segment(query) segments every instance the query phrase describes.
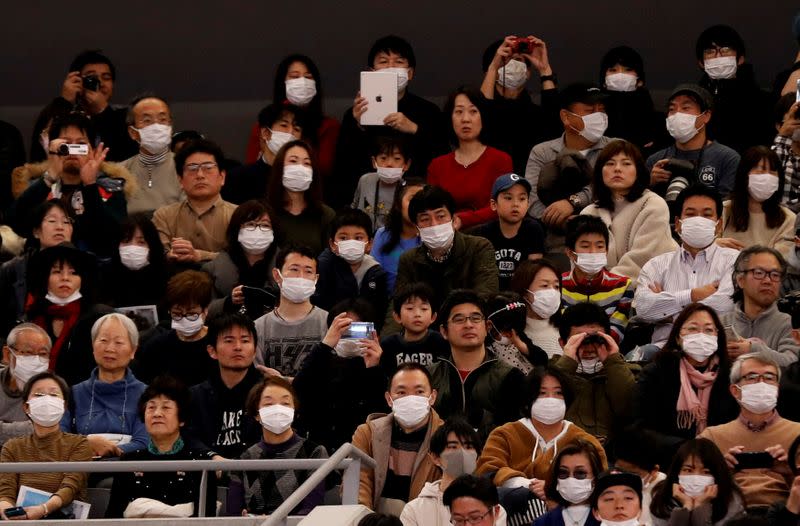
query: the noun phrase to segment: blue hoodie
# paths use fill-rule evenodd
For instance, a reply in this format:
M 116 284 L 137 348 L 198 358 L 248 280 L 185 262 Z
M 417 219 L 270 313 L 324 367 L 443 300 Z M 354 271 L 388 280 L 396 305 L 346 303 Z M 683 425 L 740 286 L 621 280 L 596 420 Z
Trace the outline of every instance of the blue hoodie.
M 137 411 L 139 399 L 146 388 L 145 384 L 135 378 L 131 370 L 127 369 L 125 379 L 107 384 L 98 380 L 98 368 L 94 368 L 89 379 L 75 385 L 72 389 L 72 399 L 61 421 L 61 431 L 86 435 L 100 433 L 111 433 L 132 435 L 131 442 L 118 446 L 125 453 L 146 449 L 149 439 L 144 423 L 140 419 Z

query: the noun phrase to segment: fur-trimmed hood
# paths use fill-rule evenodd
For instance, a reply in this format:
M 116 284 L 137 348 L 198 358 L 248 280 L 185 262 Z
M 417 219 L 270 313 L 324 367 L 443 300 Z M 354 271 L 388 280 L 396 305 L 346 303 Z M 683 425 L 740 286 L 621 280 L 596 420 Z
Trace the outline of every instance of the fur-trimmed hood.
M 48 162 L 45 161 L 37 163 L 27 163 L 15 169 L 12 174 L 12 187 L 14 191 L 14 198 L 18 197 L 33 181 L 41 177 L 47 169 Z M 139 186 L 135 176 L 126 168 L 120 163 L 110 162 L 105 161 L 101 164 L 100 172 L 108 177 L 115 179 L 121 179 L 125 181 L 124 190 L 126 199 L 130 199 L 138 190 Z

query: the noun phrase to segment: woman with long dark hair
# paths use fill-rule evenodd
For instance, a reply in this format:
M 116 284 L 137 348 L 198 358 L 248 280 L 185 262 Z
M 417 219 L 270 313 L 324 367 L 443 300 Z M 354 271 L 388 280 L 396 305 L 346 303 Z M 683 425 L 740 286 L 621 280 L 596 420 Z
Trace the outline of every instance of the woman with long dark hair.
M 95 365 L 91 349 L 91 328 L 96 320 L 111 311 L 108 306 L 94 304 L 93 297 L 96 262 L 94 256 L 79 250 L 70 243 L 62 243 L 41 251 L 32 258 L 28 279 L 29 302 L 26 311 L 27 320 L 43 328 L 48 334 L 53 342 L 50 358 L 50 369 L 66 380 L 70 386 L 88 378 Z
M 205 264 L 203 270 L 209 273 L 214 283 L 213 294 L 215 299 L 209 308 L 211 313 L 222 311 L 232 312 L 244 306 L 249 316 L 254 319 L 264 314 L 265 305 L 259 304 L 257 298 L 248 298 L 243 291 L 243 286 L 266 289 L 277 295 L 278 290 L 272 279 L 272 271 L 276 251 L 274 214 L 269 204 L 264 201 L 254 199 L 245 202 L 238 206 L 232 215 L 226 233 L 227 246 L 225 250 L 220 251 L 215 259 Z
M 595 201 L 580 213 L 600 217 L 610 230 L 607 259 L 609 272 L 629 277 L 635 282 L 643 265 L 654 256 L 677 249 L 677 245 L 672 238 L 669 222 L 670 217 L 668 205 L 661 197 L 648 189 L 650 175 L 639 149 L 632 143 L 622 140 L 616 140 L 609 143 L 599 154 L 595 163 L 592 187 Z
M 707 427 L 728 422 L 736 418 L 739 412 L 739 406 L 729 391 L 730 363 L 727 352 L 725 331 L 714 309 L 701 303 L 691 303 L 677 316 L 667 341 L 662 349 L 639 375 L 637 383 L 638 391 L 633 397 L 635 419 L 641 427 L 647 430 L 656 442 L 659 465 L 667 465 L 680 444 L 695 437 Z
M 766 146 L 754 146 L 745 151 L 738 166 L 731 200 L 724 203 L 723 218 L 724 230 L 717 244 L 740 250 L 753 245 L 761 245 L 776 249 L 786 258 L 794 248 L 795 224 L 796 214 L 782 204 L 785 180 L 784 169 L 776 153 Z
M 392 206 L 389 213 L 386 226 L 379 228 L 375 234 L 371 254 L 380 264 L 387 273 L 387 290 L 391 293 L 394 289 L 400 255 L 407 250 L 418 247 L 421 243 L 418 229 L 408 215 L 408 208 L 411 198 L 426 185 L 421 178 L 410 177 L 400 182 L 395 192 Z
M 276 156 L 267 190 L 267 200 L 274 212 L 274 216 L 281 225 L 285 240 L 308 246 L 315 254 L 319 254 L 328 244 L 328 227 L 335 215 L 334 211 L 322 201 L 322 185 L 320 177 L 315 168 L 311 147 L 305 142 L 296 140 L 286 143 L 278 152 Z
M 0 267 L 0 317 L 0 334 L 6 334 L 23 318 L 27 297 L 27 275 L 29 263 L 32 256 L 40 250 L 54 246 L 62 242 L 71 242 L 74 225 L 74 216 L 59 200 L 49 200 L 34 208 L 30 215 L 29 228 L 23 233 L 27 238 L 23 253 L 4 263 Z
M 714 443 L 704 437 L 686 441 L 678 450 L 667 473 L 667 478 L 655 486 L 650 509 L 653 526 L 663 526 L 688 524 L 695 525 L 722 525 L 744 510 L 743 497 L 722 454 Z
M 103 284 L 99 288 L 100 298 L 103 303 L 116 307 L 147 305 L 161 306 L 168 277 L 165 252 L 156 228 L 145 213 L 137 213 L 129 216 L 121 223 L 118 250 L 114 255 L 110 267 L 103 275 Z M 162 310 L 161 314 L 167 314 Z
M 301 54 L 293 54 L 284 58 L 277 66 L 274 81 L 272 102 L 280 104 L 287 103 L 302 108 L 304 112 L 304 122 L 303 137 L 308 140 L 314 149 L 316 165 L 324 182 L 332 172 L 340 124 L 336 119 L 323 114 L 323 91 L 320 71 L 311 58 Z M 260 151 L 259 138 L 259 126 L 257 122 L 252 129 L 247 148 L 246 163 L 256 162 Z

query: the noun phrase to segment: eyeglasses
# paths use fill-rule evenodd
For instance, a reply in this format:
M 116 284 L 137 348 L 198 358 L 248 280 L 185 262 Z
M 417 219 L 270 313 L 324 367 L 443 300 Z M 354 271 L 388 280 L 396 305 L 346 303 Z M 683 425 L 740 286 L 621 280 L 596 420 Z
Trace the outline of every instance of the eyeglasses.
M 468 316 L 460 314 L 453 316 L 449 321 L 450 324 L 459 325 L 465 324 L 468 320 L 474 324 L 478 324 L 484 321 L 484 316 L 479 313 L 474 313 Z
M 189 321 L 196 321 L 200 317 L 202 313 L 189 313 L 181 314 L 183 313 L 170 312 L 171 320 L 178 322 L 182 320 L 180 319 L 185 319 Z
M 752 273 L 753 277 L 757 280 L 762 280 L 769 275 L 769 280 L 773 282 L 777 282 L 781 281 L 784 275 L 782 271 L 774 270 L 770 271 L 759 268 L 753 268 L 751 269 L 745 269 L 740 272 L 745 273 Z
M 480 515 L 473 515 L 466 518 L 458 518 L 452 517 L 450 522 L 455 526 L 462 526 L 466 524 L 474 525 L 478 524 L 486 518 L 492 512 L 491 508 L 484 513 Z
M 566 479 L 571 476 L 578 480 L 590 479 L 592 478 L 589 473 L 585 470 L 581 469 L 570 472 L 569 469 L 563 467 L 558 469 L 557 476 L 558 479 Z
M 270 223 L 261 223 L 247 222 L 242 225 L 242 229 L 249 231 L 255 231 L 257 228 L 263 232 L 271 231 L 272 227 Z
M 50 226 L 54 226 L 59 224 L 65 227 L 69 226 L 73 226 L 74 222 L 71 218 L 65 218 L 60 220 L 55 218 L 45 218 L 42 222 Z
M 195 163 L 184 165 L 184 173 L 187 173 L 191 175 L 196 175 L 200 170 L 204 173 L 213 173 L 217 169 L 218 165 L 213 162 L 206 162 L 199 164 Z
M 740 380 L 744 382 L 749 384 L 756 383 L 762 381 L 766 383 L 774 384 L 778 382 L 778 377 L 776 373 L 772 373 L 768 372 L 759 374 L 760 373 L 749 373 L 745 375 Z
M 714 46 L 703 50 L 703 54 L 704 58 L 711 58 L 718 57 L 731 56 L 736 54 L 736 50 L 730 47 L 726 46 L 720 47 Z

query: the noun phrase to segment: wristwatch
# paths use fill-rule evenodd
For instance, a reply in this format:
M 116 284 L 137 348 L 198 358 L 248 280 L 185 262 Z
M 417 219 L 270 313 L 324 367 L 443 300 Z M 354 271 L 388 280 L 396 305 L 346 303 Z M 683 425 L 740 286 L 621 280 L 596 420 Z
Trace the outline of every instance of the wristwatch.
M 557 77 L 555 73 L 551 73 L 550 75 L 544 75 L 540 76 L 540 80 L 542 83 L 546 81 L 551 81 L 557 84 Z
M 573 207 L 575 212 L 578 212 L 581 208 L 582 201 L 579 195 L 577 194 L 573 194 L 568 197 L 569 204 L 570 203 Z

